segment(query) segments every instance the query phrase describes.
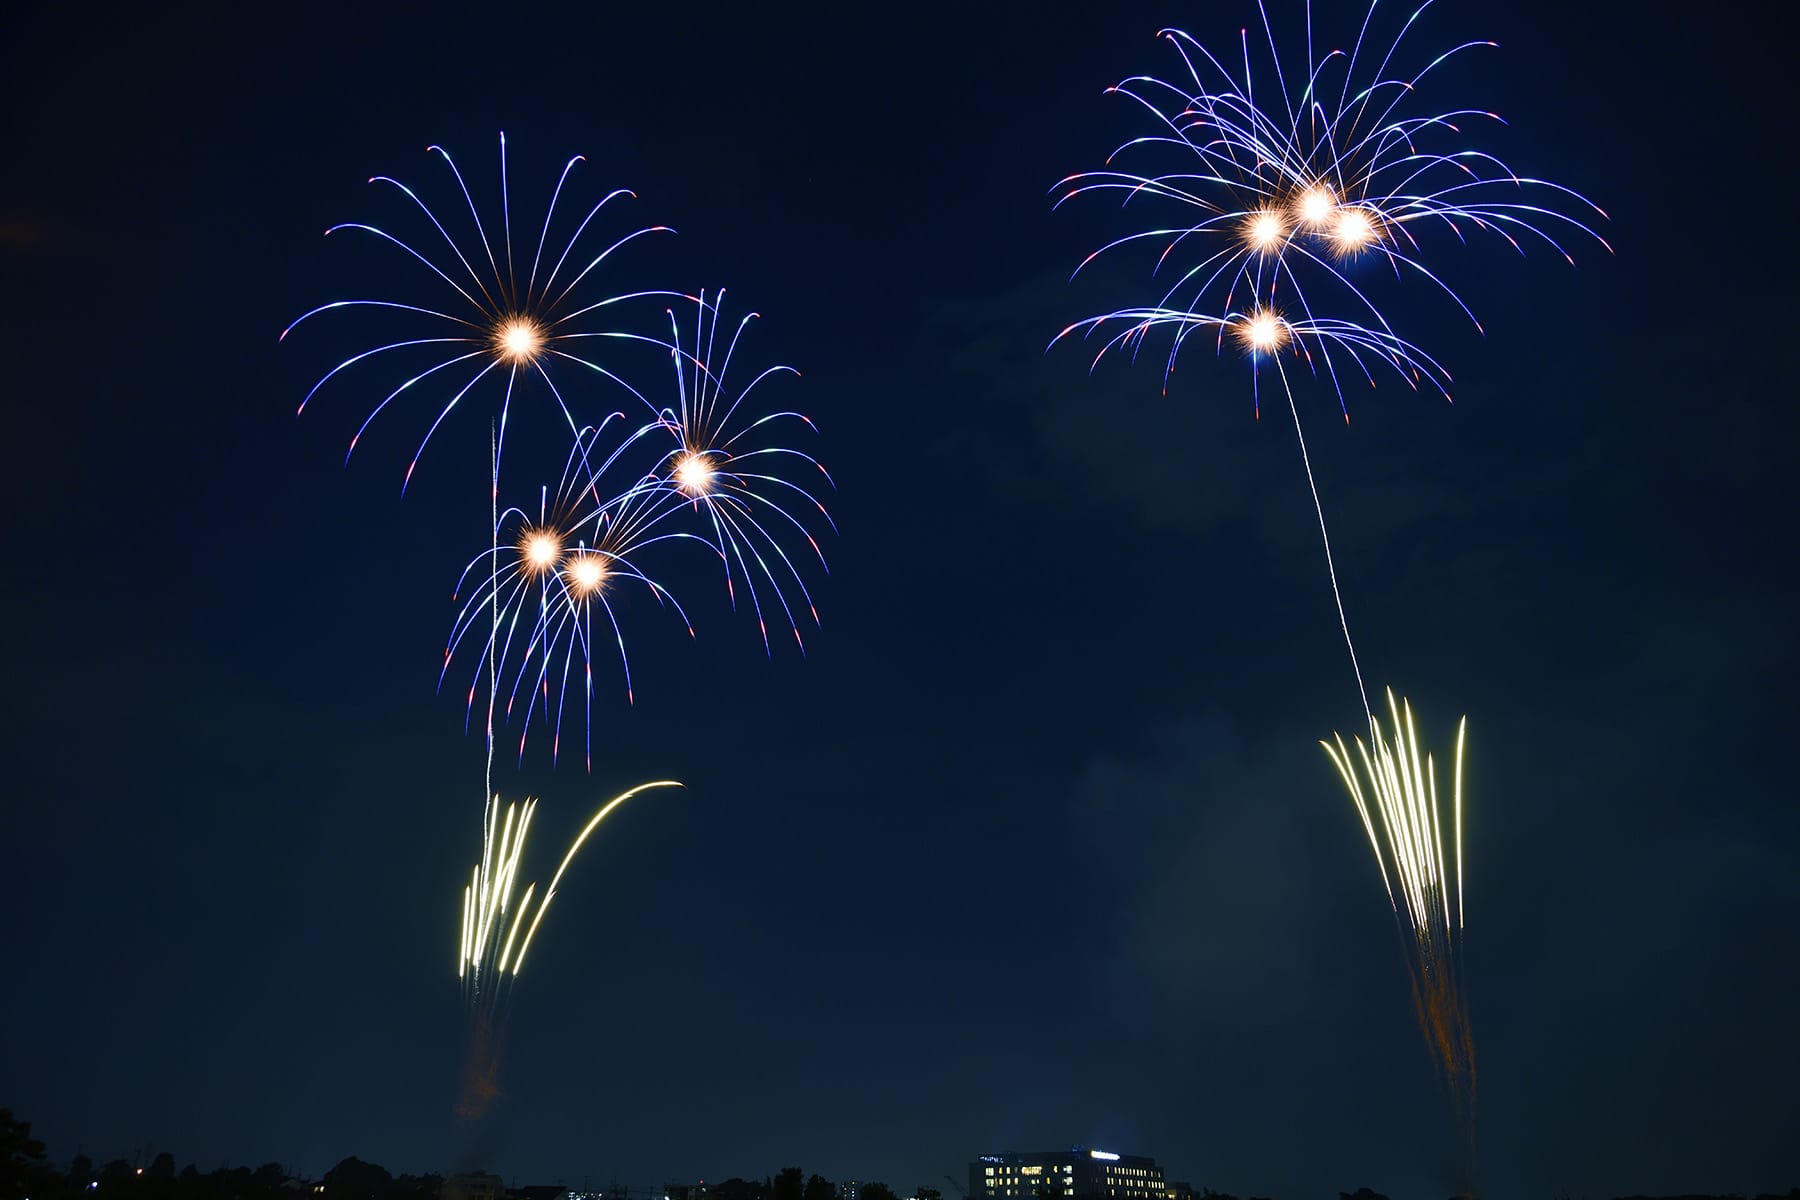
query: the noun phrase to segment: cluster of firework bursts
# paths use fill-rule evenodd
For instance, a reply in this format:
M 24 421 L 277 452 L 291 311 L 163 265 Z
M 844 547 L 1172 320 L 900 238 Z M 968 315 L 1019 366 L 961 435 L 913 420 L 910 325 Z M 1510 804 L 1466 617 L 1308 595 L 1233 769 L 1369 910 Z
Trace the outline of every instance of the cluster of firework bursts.
M 814 431 L 806 416 L 762 401 L 792 369 L 778 364 L 730 373 L 756 314 L 725 318 L 724 292 L 606 291 L 620 257 L 670 230 L 656 224 L 601 236 L 631 193 L 619 189 L 558 219 L 558 203 L 582 159 L 568 161 L 543 213 L 515 242 L 502 135 L 498 213 L 483 210 L 448 154 L 434 146 L 455 182 L 443 207 L 386 175 L 370 181 L 402 199 L 405 236 L 355 222 L 328 229 L 371 240 L 413 292 L 329 303 L 304 314 L 282 336 L 326 314 L 357 315 L 382 332 L 326 371 L 301 401 L 362 385 L 369 399 L 345 460 L 373 427 L 412 407 L 423 430 L 404 472 L 403 492 L 439 431 L 479 409 L 490 432 L 490 536 L 461 572 L 439 680 L 465 699 L 467 724 L 481 711 L 489 755 L 479 857 L 462 895 L 458 970 L 472 1013 L 470 1111 L 493 1094 L 496 1004 L 524 964 L 566 869 L 602 821 L 635 794 L 680 785 L 660 780 L 618 794 L 590 817 L 542 891 L 522 878 L 538 801 L 503 803 L 491 780 L 499 725 L 513 729 L 520 761 L 537 734 L 554 762 L 565 755 L 564 732 L 579 725 L 583 765 L 593 768 L 597 667 L 616 665 L 627 702 L 633 695 L 626 631 L 650 608 L 695 631 L 671 581 L 684 555 L 708 571 L 724 605 L 753 618 L 766 652 L 819 620 L 806 580 L 825 565 L 816 535 L 831 524 L 819 497 L 831 479 L 789 435 Z M 1285 55 L 1260 0 L 1261 31 L 1221 57 L 1184 32 L 1163 31 L 1183 71 L 1172 82 L 1139 75 L 1109 90 L 1136 103 L 1146 125 L 1095 169 L 1061 181 L 1057 203 L 1108 194 L 1147 221 L 1087 257 L 1152 250 L 1154 284 L 1144 301 L 1074 322 L 1056 337 L 1094 342 L 1093 367 L 1114 351 L 1137 358 L 1164 332 L 1163 383 L 1190 342 L 1247 360 L 1257 412 L 1266 370 L 1280 382 L 1314 503 L 1337 612 L 1369 734 L 1323 743 L 1356 809 L 1405 940 L 1419 1021 L 1459 1110 L 1473 1113 L 1474 1047 L 1461 983 L 1463 726 L 1457 731 L 1451 818 L 1440 807 L 1436 759 L 1422 750 L 1410 706 L 1388 692 L 1389 733 L 1368 702 L 1307 449 L 1294 382 L 1323 383 L 1349 419 L 1348 384 L 1387 381 L 1449 397 L 1450 372 L 1402 330 L 1376 295 L 1419 296 L 1479 321 L 1434 265 L 1441 250 L 1497 241 L 1521 253 L 1536 245 L 1573 262 L 1565 242 L 1591 238 L 1603 213 L 1567 187 L 1524 176 L 1465 138 L 1500 118 L 1477 108 L 1421 108 L 1455 62 L 1487 41 L 1418 54 L 1408 40 L 1429 0 L 1384 36 L 1372 2 L 1347 50 L 1318 51 L 1307 0 L 1304 59 Z M 560 473 L 514 486 L 507 443 L 514 418 L 545 416 L 562 448 Z
M 494 1093 L 495 1015 L 503 983 L 519 974 L 565 870 L 603 819 L 635 794 L 679 785 L 665 780 L 632 788 L 604 804 L 574 839 L 546 889 L 522 883 L 524 856 L 538 801 L 504 804 L 492 781 L 498 724 L 515 728 L 521 762 L 534 731 L 548 740 L 552 762 L 562 757 L 564 730 L 579 722 L 584 766 L 593 769 L 596 665 L 616 661 L 628 703 L 633 698 L 626 632 L 640 609 L 669 612 L 693 635 L 687 609 L 665 582 L 685 555 L 709 571 L 727 607 L 752 615 L 767 653 L 784 630 L 803 651 L 802 624 L 819 621 L 805 577 L 825 563 L 815 532 L 831 523 L 818 494 L 831 483 L 817 459 L 783 439 L 813 424 L 799 412 L 766 406 L 762 396 L 794 369 L 776 364 L 728 376 L 756 313 L 722 323 L 724 294 L 641 291 L 606 294 L 600 284 L 630 245 L 671 230 L 657 225 L 601 237 L 613 209 L 633 195 L 618 189 L 558 224 L 558 202 L 582 158 L 569 159 L 558 178 L 536 235 L 514 246 L 504 135 L 500 138 L 499 222 L 486 218 L 449 153 L 434 145 L 455 183 L 448 209 L 435 208 L 413 189 L 385 175 L 369 181 L 404 196 L 408 236 L 358 222 L 330 228 L 375 240 L 414 290 L 392 297 L 335 301 L 304 313 L 281 336 L 323 314 L 358 314 L 382 334 L 326 371 L 301 400 L 300 412 L 326 389 L 363 384 L 374 401 L 348 444 L 346 462 L 377 420 L 417 400 L 423 431 L 404 473 L 403 492 L 441 428 L 473 407 L 487 419 L 491 445 L 491 536 L 461 572 L 439 683 L 467 674 L 466 725 L 482 709 L 488 752 L 481 854 L 462 897 L 458 971 L 472 1016 L 471 1069 L 462 1108 L 473 1116 Z M 566 450 L 556 483 L 533 482 L 526 502 L 513 502 L 507 435 L 515 418 L 547 413 Z
M 1057 335 L 1097 340 L 1093 366 L 1114 350 L 1138 358 L 1156 331 L 1169 331 L 1163 383 L 1192 339 L 1222 356 L 1227 345 L 1248 360 L 1258 409 L 1263 370 L 1273 366 L 1291 414 L 1316 512 L 1337 612 L 1370 731 L 1353 758 L 1341 736 L 1328 749 L 1359 812 L 1397 917 L 1408 932 L 1408 960 L 1422 1028 L 1460 1111 L 1469 1112 L 1473 1097 L 1473 1043 L 1460 983 L 1462 727 L 1457 740 L 1453 878 L 1448 869 L 1433 759 L 1421 756 L 1411 710 L 1390 700 L 1391 740 L 1371 708 L 1349 629 L 1289 372 L 1326 381 L 1348 420 L 1347 382 L 1387 377 L 1449 397 L 1450 375 L 1436 359 L 1402 334 L 1373 296 L 1377 278 L 1390 290 L 1450 303 L 1480 329 L 1473 311 L 1432 265 L 1439 243 L 1460 248 L 1485 237 L 1522 252 L 1534 242 L 1573 262 L 1564 241 L 1581 237 L 1606 245 L 1589 223 L 1605 214 L 1570 189 L 1521 174 L 1465 139 L 1464 128 L 1500 122 L 1480 108 L 1420 108 L 1456 59 L 1491 42 L 1465 42 L 1440 53 L 1415 53 L 1407 38 L 1431 0 L 1414 9 L 1391 38 L 1379 35 L 1372 1 L 1349 50 L 1315 48 L 1312 8 L 1306 3 L 1304 62 L 1283 54 L 1263 0 L 1260 38 L 1241 30 L 1238 46 L 1222 58 L 1185 32 L 1163 30 L 1183 69 L 1180 79 L 1133 77 L 1108 90 L 1138 104 L 1148 129 L 1115 149 L 1101 169 L 1070 176 L 1057 186 L 1058 204 L 1092 193 L 1116 195 L 1127 213 L 1154 212 L 1154 223 L 1107 242 L 1081 263 L 1139 246 L 1154 250 L 1154 292 L 1145 302 L 1077 321 Z M 1355 772 L 1358 760 L 1369 783 L 1366 795 Z

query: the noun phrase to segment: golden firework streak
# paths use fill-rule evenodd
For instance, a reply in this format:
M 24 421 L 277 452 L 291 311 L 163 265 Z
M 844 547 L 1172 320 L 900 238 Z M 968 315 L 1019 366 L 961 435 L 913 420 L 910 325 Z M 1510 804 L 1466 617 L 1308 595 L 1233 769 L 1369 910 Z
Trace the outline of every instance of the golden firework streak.
M 1408 963 L 1418 1020 L 1460 1111 L 1467 1113 L 1474 1097 L 1474 1047 L 1457 964 L 1464 921 L 1462 831 L 1462 769 L 1466 736 L 1466 716 L 1459 722 L 1454 769 L 1452 838 L 1457 904 L 1454 922 L 1449 907 L 1449 877 L 1433 757 L 1421 753 L 1411 706 L 1387 692 L 1393 738 L 1384 735 L 1379 717 L 1370 716 L 1370 742 L 1355 738 L 1356 760 L 1341 735 L 1321 744 L 1331 758 L 1355 804 L 1396 916 L 1404 915 L 1411 936 Z M 1355 768 L 1358 759 L 1374 800 L 1372 806 Z
M 1395 911 L 1399 911 L 1391 879 L 1397 879 L 1406 902 L 1407 916 L 1416 933 L 1429 937 L 1434 931 L 1436 912 L 1441 906 L 1444 931 L 1452 927 L 1448 903 L 1448 879 L 1439 810 L 1434 760 L 1426 754 L 1423 764 L 1410 703 L 1396 699 L 1389 688 L 1388 701 L 1394 732 L 1392 743 L 1383 734 L 1379 717 L 1371 717 L 1371 745 L 1356 737 L 1356 749 L 1376 801 L 1375 812 L 1382 824 L 1380 839 L 1348 748 L 1341 735 L 1334 735 L 1335 743 L 1321 741 L 1354 801 Z M 1454 929 L 1463 927 L 1462 856 L 1462 769 L 1466 732 L 1466 716 L 1459 724 L 1455 762 L 1453 839 L 1458 906 Z
M 484 853 L 464 891 L 458 978 L 474 977 L 476 981 L 491 970 L 495 975 L 518 974 L 534 936 L 556 892 L 556 886 L 587 839 L 609 814 L 630 798 L 652 789 L 684 786 L 677 781 L 665 780 L 638 785 L 615 796 L 594 814 L 569 847 L 534 913 L 532 904 L 538 885 L 528 884 L 515 910 L 511 904 L 529 827 L 537 802 L 534 798 L 506 805 L 502 823 L 500 798 L 497 794 L 490 804 L 485 826 Z

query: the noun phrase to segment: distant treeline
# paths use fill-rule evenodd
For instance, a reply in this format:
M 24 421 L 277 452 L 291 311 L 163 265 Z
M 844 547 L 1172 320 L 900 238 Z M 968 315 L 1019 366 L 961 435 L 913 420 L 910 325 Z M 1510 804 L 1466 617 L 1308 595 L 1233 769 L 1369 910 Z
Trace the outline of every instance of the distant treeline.
M 31 1137 L 30 1125 L 0 1108 L 0 1200 L 443 1200 L 445 1177 L 434 1173 L 393 1175 L 381 1166 L 348 1156 L 316 1181 L 308 1180 L 276 1162 L 254 1168 L 222 1166 L 204 1173 L 191 1163 L 178 1169 L 171 1153 L 158 1153 L 145 1164 L 116 1159 L 100 1164 L 78 1153 L 65 1171 L 49 1163 L 43 1143 Z M 682 1200 L 840 1200 L 837 1185 L 817 1174 L 807 1175 L 799 1167 L 787 1167 L 760 1180 L 736 1177 L 702 1188 L 678 1187 Z M 1800 1200 L 1800 1186 L 1784 1194 L 1629 1196 L 1615 1200 Z M 903 1200 L 899 1194 L 883 1182 L 856 1183 L 856 1200 Z M 563 1189 L 531 1187 L 507 1193 L 509 1200 L 548 1200 Z M 643 1190 L 612 1187 L 600 1190 L 609 1200 L 643 1200 Z M 1340 1192 L 1337 1200 L 1390 1200 L 1387 1196 L 1363 1186 L 1354 1192 Z M 938 1189 L 921 1185 L 908 1193 L 915 1200 L 945 1200 Z M 1239 1200 L 1236 1196 L 1203 1188 L 1192 1200 Z M 653 1200 L 666 1200 L 660 1188 Z

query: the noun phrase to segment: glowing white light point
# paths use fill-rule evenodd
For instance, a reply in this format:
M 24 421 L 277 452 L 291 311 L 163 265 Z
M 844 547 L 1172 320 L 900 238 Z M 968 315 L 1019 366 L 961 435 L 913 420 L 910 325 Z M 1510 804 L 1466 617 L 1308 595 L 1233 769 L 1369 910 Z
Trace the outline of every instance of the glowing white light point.
M 1327 219 L 1335 207 L 1335 199 L 1329 189 L 1322 186 L 1314 186 L 1303 193 L 1298 203 L 1298 212 L 1301 220 L 1311 224 L 1318 224 Z
M 702 494 L 709 490 L 715 472 L 711 463 L 705 455 L 693 453 L 687 453 L 677 463 L 673 472 L 676 480 L 681 489 L 691 495 Z
M 1252 247 L 1259 250 L 1267 250 L 1282 240 L 1286 232 L 1281 218 L 1273 211 L 1263 210 L 1252 215 L 1244 227 L 1244 236 Z
M 568 569 L 568 578 L 577 591 L 584 594 L 596 591 L 603 583 L 606 573 L 605 563 L 600 555 L 589 553 L 578 556 Z
M 1333 238 L 1341 251 L 1350 252 L 1361 249 L 1376 238 L 1376 229 L 1368 213 L 1358 208 L 1345 208 L 1339 212 Z
M 543 572 L 552 569 L 561 557 L 562 549 L 560 540 L 555 533 L 547 530 L 536 530 L 526 535 L 521 546 L 521 553 L 527 565 L 535 572 Z
M 536 324 L 524 318 L 514 318 L 501 325 L 495 333 L 495 344 L 500 355 L 509 361 L 520 364 L 528 363 L 536 357 L 543 347 L 544 339 L 542 332 Z
M 1286 327 L 1280 317 L 1268 309 L 1260 309 L 1253 313 L 1238 327 L 1238 336 L 1252 351 L 1271 352 L 1279 349 L 1286 339 Z

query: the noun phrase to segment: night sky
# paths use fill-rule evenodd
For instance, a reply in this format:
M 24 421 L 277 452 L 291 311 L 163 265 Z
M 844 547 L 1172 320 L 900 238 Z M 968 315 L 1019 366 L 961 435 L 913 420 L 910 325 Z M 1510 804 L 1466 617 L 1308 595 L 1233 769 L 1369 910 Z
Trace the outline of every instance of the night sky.
M 1458 1182 L 1450 1118 L 1412 1018 L 1396 930 L 1359 825 L 1315 739 L 1360 720 L 1290 423 L 1279 407 L 1253 412 L 1244 362 L 1195 346 L 1163 395 L 1159 370 L 1045 344 L 1069 321 L 1142 299 L 1145 271 L 1069 272 L 1128 220 L 1107 199 L 1051 211 L 1050 187 L 1142 128 L 1108 83 L 1179 69 L 1158 27 L 1230 43 L 1254 6 L 1213 5 L 669 6 L 162 13 L 157 6 L 14 6 L 0 24 L 0 237 L 12 568 L 6 585 L 8 798 L 0 812 L 0 888 L 12 917 L 0 1011 L 0 1096 L 62 1160 L 168 1149 L 184 1164 L 280 1162 L 314 1177 L 350 1153 L 403 1172 L 483 1165 L 519 1181 L 646 1185 L 780 1169 L 939 1187 L 979 1153 L 1085 1144 L 1149 1155 L 1193 1185 L 1298 1198 L 1371 1185 L 1400 1197 L 1444 1196 Z M 1466 969 L 1479 1057 L 1478 1178 L 1489 1196 L 1786 1189 L 1800 1182 L 1794 667 L 1792 290 L 1784 208 L 1763 171 L 1787 143 L 1775 31 L 1710 10 L 1445 0 L 1428 15 L 1431 44 L 1494 37 L 1441 93 L 1501 112 L 1503 157 L 1596 199 L 1617 255 L 1577 242 L 1577 265 L 1487 242 L 1437 258 L 1485 322 L 1485 337 L 1426 302 L 1400 314 L 1456 376 L 1454 405 L 1395 385 L 1353 394 L 1350 425 L 1321 386 L 1300 395 L 1352 626 L 1369 682 L 1409 694 L 1435 747 L 1469 714 Z M 478 847 L 483 747 L 435 684 L 457 570 L 485 543 L 485 420 L 453 418 L 402 501 L 412 415 L 339 466 L 371 397 L 354 382 L 293 413 L 350 329 L 278 346 L 282 327 L 398 260 L 320 232 L 337 220 L 403 224 L 402 201 L 363 182 L 382 172 L 447 198 L 434 141 L 491 189 L 504 129 L 516 205 L 536 213 L 565 158 L 585 153 L 585 187 L 635 189 L 634 219 L 680 230 L 632 260 L 634 281 L 730 294 L 761 313 L 756 353 L 803 370 L 781 395 L 817 420 L 837 526 L 807 655 L 763 646 L 699 572 L 687 578 L 699 640 L 652 612 L 631 632 L 636 703 L 601 669 L 594 766 L 500 768 L 507 795 L 538 794 L 546 857 L 614 790 L 672 775 L 689 789 L 627 805 L 571 873 L 512 1001 L 498 1107 L 473 1133 L 452 1119 L 465 1035 L 453 969 L 459 890 Z

